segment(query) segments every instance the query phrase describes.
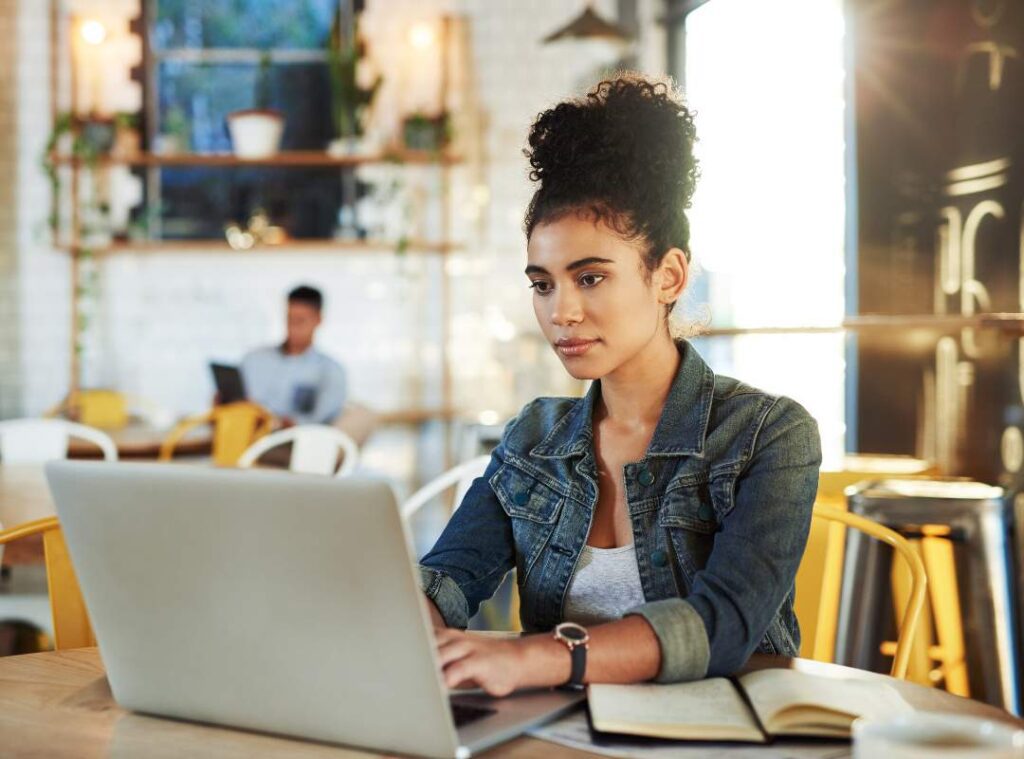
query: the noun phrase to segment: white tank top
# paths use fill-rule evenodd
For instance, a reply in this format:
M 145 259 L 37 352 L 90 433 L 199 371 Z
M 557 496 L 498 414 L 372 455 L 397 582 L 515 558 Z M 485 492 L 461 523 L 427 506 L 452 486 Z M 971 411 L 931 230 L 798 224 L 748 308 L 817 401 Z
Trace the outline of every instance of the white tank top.
M 563 620 L 570 621 L 586 626 L 617 620 L 628 610 L 645 602 L 634 544 L 613 548 L 595 548 L 588 545 L 584 546 L 573 576 L 570 581 L 563 606 Z

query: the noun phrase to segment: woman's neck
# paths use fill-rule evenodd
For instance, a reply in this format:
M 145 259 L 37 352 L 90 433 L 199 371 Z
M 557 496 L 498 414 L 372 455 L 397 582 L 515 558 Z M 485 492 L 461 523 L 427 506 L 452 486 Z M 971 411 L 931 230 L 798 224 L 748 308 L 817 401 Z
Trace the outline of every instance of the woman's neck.
M 681 361 L 679 350 L 666 329 L 659 334 L 634 357 L 601 380 L 601 417 L 610 421 L 617 427 L 640 427 L 655 426 L 660 417 Z

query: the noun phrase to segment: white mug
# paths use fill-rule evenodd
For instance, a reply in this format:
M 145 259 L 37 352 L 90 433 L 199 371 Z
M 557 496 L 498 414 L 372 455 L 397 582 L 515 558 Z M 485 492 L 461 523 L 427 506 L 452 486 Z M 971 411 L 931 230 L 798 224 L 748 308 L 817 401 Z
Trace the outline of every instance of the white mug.
M 853 759 L 934 759 L 944 757 L 955 757 L 959 759 L 1024 759 L 1024 729 L 1018 729 L 1009 724 L 967 716 L 919 712 L 878 720 L 857 719 L 853 726 Z

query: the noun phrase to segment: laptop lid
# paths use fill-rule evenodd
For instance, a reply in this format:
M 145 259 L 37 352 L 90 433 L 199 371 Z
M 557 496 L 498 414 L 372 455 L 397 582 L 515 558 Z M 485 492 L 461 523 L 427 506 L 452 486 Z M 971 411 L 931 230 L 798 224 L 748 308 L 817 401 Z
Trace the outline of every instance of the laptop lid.
M 243 378 L 240 369 L 235 366 L 211 362 L 210 365 L 220 402 L 224 404 L 245 400 L 246 396 Z
M 188 466 L 71 461 L 48 462 L 46 472 L 116 701 L 133 710 L 403 753 L 451 757 L 460 752 L 406 532 L 391 489 L 386 482 L 352 478 L 341 480 L 279 472 L 225 470 Z

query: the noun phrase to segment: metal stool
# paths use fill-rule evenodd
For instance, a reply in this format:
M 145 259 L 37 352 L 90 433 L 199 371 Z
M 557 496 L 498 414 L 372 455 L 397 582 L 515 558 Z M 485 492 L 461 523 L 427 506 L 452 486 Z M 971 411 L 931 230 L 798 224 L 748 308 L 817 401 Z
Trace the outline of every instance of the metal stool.
M 893 479 L 856 485 L 847 490 L 849 510 L 888 526 L 914 542 L 924 561 L 929 579 L 930 619 L 923 619 L 916 654 L 911 663 L 911 678 L 942 685 L 951 692 L 979 699 L 1019 714 L 1018 653 L 1016 631 L 1018 621 L 1013 568 L 1010 504 L 1002 489 L 970 481 Z M 901 608 L 906 589 L 899 570 L 895 572 L 890 555 L 856 532 L 848 532 L 836 643 L 836 662 L 873 671 L 888 672 L 887 656 L 892 654 L 891 633 L 895 628 L 894 608 Z

